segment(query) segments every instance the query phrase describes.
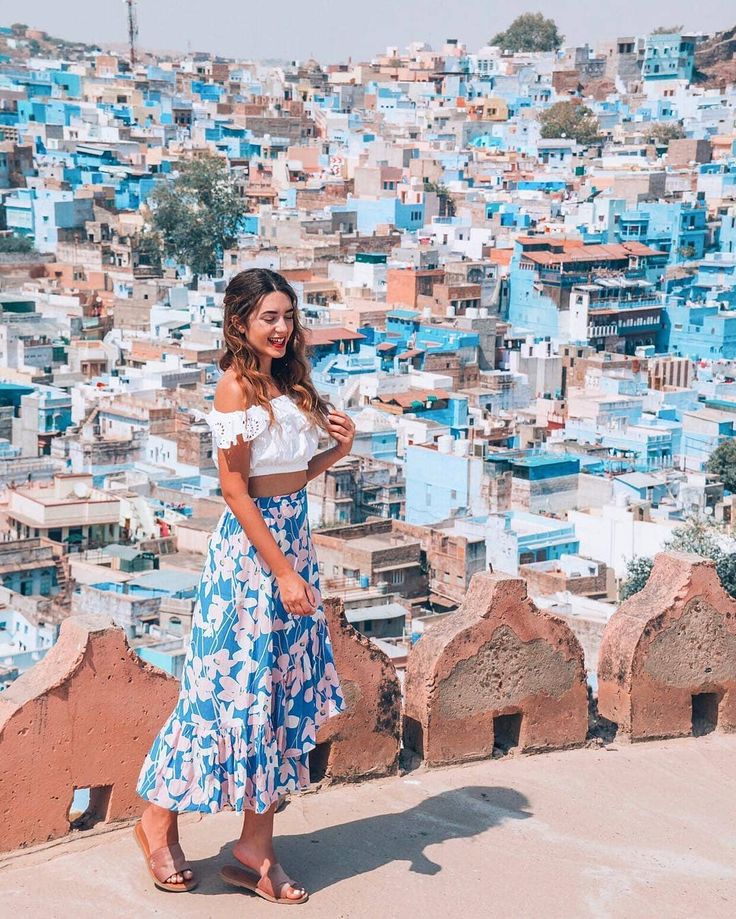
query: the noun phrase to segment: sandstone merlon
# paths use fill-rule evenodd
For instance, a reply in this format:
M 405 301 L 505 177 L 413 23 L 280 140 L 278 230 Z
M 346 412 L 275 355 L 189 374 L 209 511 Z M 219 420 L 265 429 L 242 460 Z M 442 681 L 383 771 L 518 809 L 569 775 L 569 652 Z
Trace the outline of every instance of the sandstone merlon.
M 406 672 L 404 740 L 407 746 L 422 754 L 427 765 L 439 765 L 491 756 L 494 748 L 505 750 L 515 746 L 528 752 L 576 746 L 584 742 L 587 730 L 587 693 L 582 649 L 569 627 L 560 619 L 539 610 L 528 597 L 524 580 L 504 575 L 475 574 L 462 607 L 426 632 L 410 653 Z
M 716 728 L 726 731 L 736 730 L 736 602 L 724 590 L 713 562 L 692 554 L 670 552 L 657 555 L 652 572 L 644 589 L 624 602 L 608 623 L 600 650 L 599 675 L 599 712 L 618 725 L 622 734 L 636 740 L 705 733 Z
M 0 852 L 31 845 L 66 835 L 70 829 L 69 813 L 75 789 L 90 788 L 90 807 L 101 820 L 110 821 L 132 817 L 140 811 L 141 803 L 135 788 L 141 762 L 151 742 L 157 725 L 165 721 L 179 693 L 179 682 L 143 662 L 128 646 L 124 633 L 106 616 L 86 614 L 65 619 L 57 642 L 44 659 L 23 674 L 0 696 Z
M 347 706 L 346 711 L 324 723 L 317 736 L 318 748 L 310 757 L 310 768 L 315 779 L 327 782 L 348 781 L 391 774 L 396 771 L 398 763 L 401 709 L 401 689 L 394 665 L 379 648 L 349 624 L 345 616 L 342 602 L 336 598 L 325 599 L 325 611 L 332 641 L 335 660 Z

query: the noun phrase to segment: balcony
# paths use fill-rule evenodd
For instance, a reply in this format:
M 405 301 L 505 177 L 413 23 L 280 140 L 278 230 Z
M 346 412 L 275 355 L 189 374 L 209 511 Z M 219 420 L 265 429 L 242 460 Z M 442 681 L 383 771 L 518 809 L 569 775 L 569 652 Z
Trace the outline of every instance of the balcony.
M 730 916 L 736 888 L 731 802 L 736 735 L 736 602 L 724 593 L 712 562 L 684 554 L 662 554 L 644 591 L 627 600 L 606 626 L 600 651 L 598 712 L 590 732 L 582 648 L 565 622 L 534 607 L 521 578 L 476 574 L 462 608 L 433 624 L 409 653 L 403 702 L 404 753 L 398 762 L 401 696 L 392 663 L 346 623 L 339 600 L 324 605 L 349 709 L 323 726 L 312 758 L 313 790 L 290 800 L 276 819 L 279 855 L 286 868 L 312 892 L 304 914 L 355 917 L 392 916 L 491 915 L 556 917 L 621 916 Z M 172 897 L 153 889 L 129 829 L 141 806 L 132 790 L 142 756 L 178 693 L 178 683 L 130 654 L 121 632 L 102 616 L 67 619 L 59 642 L 46 658 L 0 695 L 0 792 L 4 914 L 42 916 L 80 915 L 230 917 L 242 908 L 264 918 L 272 907 L 224 886 L 217 876 L 242 823 L 236 813 L 181 818 L 182 842 L 202 881 L 194 895 Z M 83 819 L 93 828 L 70 830 L 69 809 L 74 788 L 91 788 L 93 804 Z

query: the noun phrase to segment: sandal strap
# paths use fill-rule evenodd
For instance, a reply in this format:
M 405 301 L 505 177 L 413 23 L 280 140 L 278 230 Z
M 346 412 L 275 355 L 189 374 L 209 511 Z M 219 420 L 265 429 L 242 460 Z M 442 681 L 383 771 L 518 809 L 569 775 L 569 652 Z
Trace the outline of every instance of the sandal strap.
M 180 874 L 186 870 L 190 870 L 190 866 L 187 862 L 179 842 L 172 845 L 161 847 L 150 854 L 149 859 L 151 869 L 158 880 L 164 882 L 173 875 Z
M 307 892 L 303 885 L 299 884 L 292 880 L 288 880 L 277 883 L 273 883 L 267 873 L 261 876 L 256 886 L 264 892 L 274 897 L 278 900 L 287 900 L 296 899 L 284 895 L 284 890 L 289 887 L 303 893 Z

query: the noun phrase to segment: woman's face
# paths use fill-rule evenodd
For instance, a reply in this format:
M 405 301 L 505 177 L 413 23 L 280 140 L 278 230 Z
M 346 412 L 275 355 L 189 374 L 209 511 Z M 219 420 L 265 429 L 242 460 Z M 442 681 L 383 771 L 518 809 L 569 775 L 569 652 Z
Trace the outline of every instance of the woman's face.
M 249 345 L 261 356 L 267 356 L 273 359 L 283 357 L 286 352 L 286 345 L 294 330 L 294 307 L 289 297 L 284 292 L 269 292 L 262 300 L 260 304 L 251 315 L 245 327 L 245 332 Z

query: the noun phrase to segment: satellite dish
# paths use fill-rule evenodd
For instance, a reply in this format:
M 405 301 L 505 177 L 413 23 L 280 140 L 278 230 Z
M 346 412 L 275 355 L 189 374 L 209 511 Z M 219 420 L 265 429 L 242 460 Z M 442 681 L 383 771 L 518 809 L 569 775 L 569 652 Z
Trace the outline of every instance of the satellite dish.
M 77 482 L 74 486 L 73 490 L 76 497 L 80 498 L 84 498 L 89 497 L 90 491 L 89 487 L 85 483 L 81 482 Z

